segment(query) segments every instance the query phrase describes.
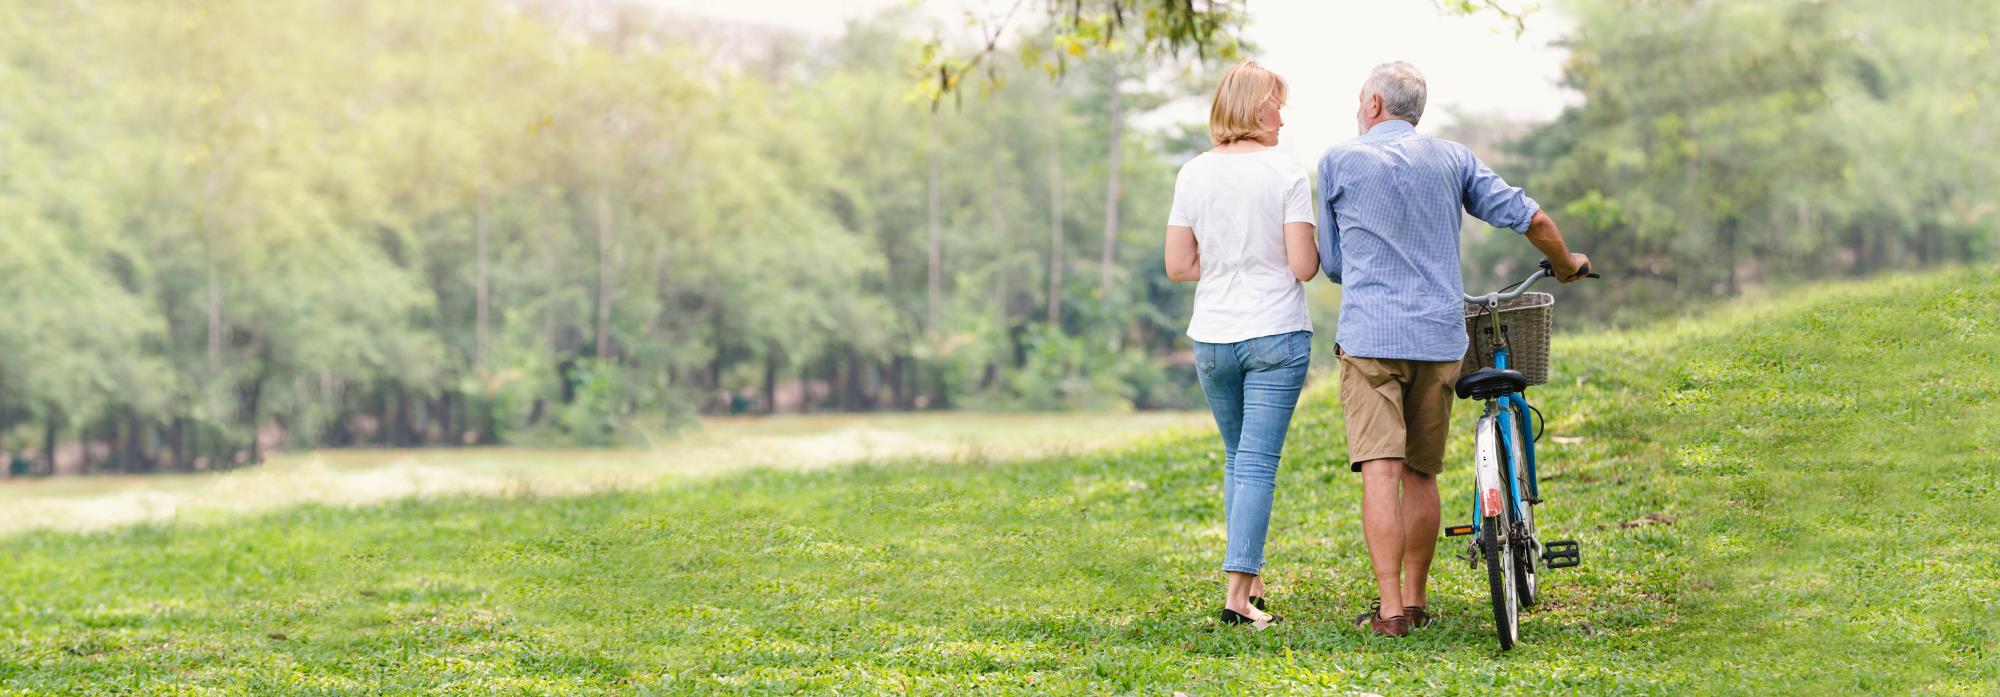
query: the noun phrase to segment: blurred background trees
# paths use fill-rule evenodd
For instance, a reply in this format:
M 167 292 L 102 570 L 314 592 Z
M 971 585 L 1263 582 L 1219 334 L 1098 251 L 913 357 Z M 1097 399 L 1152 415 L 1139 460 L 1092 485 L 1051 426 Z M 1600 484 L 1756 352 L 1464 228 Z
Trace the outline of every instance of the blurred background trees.
M 637 4 L 476 0 L 222 0 L 200 3 L 19 3 L 0 24 L 0 447 L 18 472 L 207 470 L 257 461 L 264 448 L 627 441 L 703 414 L 892 409 L 1116 409 L 1200 406 L 1181 334 L 1191 292 L 1159 274 L 1161 223 L 1178 163 L 1208 147 L 1202 128 L 1139 129 L 1136 120 L 1172 98 L 1206 95 L 1214 70 L 1241 47 L 1225 33 L 1177 61 L 1159 60 L 1158 27 L 1212 18 L 1222 27 L 1255 6 L 1218 2 L 1219 18 L 1147 13 L 1146 3 L 1085 3 L 1091 12 L 1013 25 L 993 55 L 941 50 L 894 12 L 823 41 L 666 15 Z M 1493 154 L 1498 170 L 1533 193 L 1618 282 L 1583 288 L 1590 322 L 1642 322 L 1700 301 L 1803 280 L 1993 258 L 1997 223 L 1995 6 L 1985 3 L 1585 1 L 1564 4 L 1578 21 L 1568 79 L 1586 100 L 1551 124 L 1508 124 L 1463 114 L 1446 132 Z M 1522 259 L 1518 240 L 1468 226 L 1467 265 L 1484 277 Z M 939 66 L 999 89 L 941 91 Z M 1315 282 L 1316 314 L 1330 328 L 1331 289 Z M 1105 9 L 1141 12 L 1111 23 Z
M 1496 169 L 1530 190 L 1618 281 L 1568 288 L 1597 321 L 1644 321 L 1696 301 L 1809 280 L 1993 259 L 2000 236 L 2000 104 L 2000 52 L 1991 30 L 2000 24 L 2000 5 L 1926 0 L 1892 5 L 1860 2 L 1653 2 L 1588 0 L 1563 4 L 1578 20 L 1566 75 L 1585 103 L 1513 139 L 1480 138 L 1496 124 L 1462 121 L 1446 134 L 1486 142 L 1504 154 Z M 1467 266 L 1484 271 L 1519 258 L 1517 246 L 1481 229 L 1468 237 Z

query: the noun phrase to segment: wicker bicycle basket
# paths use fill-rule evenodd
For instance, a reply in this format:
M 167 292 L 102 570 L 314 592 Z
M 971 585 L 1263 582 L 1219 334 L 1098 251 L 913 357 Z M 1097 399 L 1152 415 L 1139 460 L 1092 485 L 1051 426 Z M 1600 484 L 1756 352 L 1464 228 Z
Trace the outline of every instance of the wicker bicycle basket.
M 1549 345 L 1553 296 L 1546 293 L 1531 292 L 1514 299 L 1500 302 L 1498 315 L 1506 336 L 1509 352 L 1509 367 L 1523 373 L 1530 385 L 1546 384 L 1549 380 Z M 1491 367 L 1492 315 L 1484 305 L 1467 303 L 1465 309 L 1467 330 L 1470 341 L 1465 362 L 1466 372 L 1476 369 Z

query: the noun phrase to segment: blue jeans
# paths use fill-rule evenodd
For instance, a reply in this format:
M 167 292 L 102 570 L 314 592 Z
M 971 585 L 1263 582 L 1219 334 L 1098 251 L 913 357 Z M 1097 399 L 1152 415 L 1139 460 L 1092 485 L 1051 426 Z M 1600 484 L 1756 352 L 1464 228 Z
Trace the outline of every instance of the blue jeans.
M 1226 447 L 1223 492 L 1227 534 L 1227 550 L 1223 565 L 1224 571 L 1256 574 L 1260 572 L 1280 457 L 1290 420 L 1306 376 L 1310 352 L 1310 332 L 1301 331 L 1225 344 L 1194 342 L 1196 370 Z

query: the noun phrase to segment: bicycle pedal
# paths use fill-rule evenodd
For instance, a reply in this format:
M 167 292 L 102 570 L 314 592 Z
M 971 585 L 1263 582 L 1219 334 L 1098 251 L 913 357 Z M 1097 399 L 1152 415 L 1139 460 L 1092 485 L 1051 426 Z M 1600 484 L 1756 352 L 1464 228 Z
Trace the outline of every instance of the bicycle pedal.
M 1471 535 L 1474 531 L 1474 525 L 1463 525 L 1449 526 L 1443 529 L 1446 537 L 1454 537 Z
M 1547 568 L 1552 569 L 1568 568 L 1577 566 L 1581 563 L 1579 544 L 1573 540 L 1548 541 L 1543 544 L 1542 558 Z

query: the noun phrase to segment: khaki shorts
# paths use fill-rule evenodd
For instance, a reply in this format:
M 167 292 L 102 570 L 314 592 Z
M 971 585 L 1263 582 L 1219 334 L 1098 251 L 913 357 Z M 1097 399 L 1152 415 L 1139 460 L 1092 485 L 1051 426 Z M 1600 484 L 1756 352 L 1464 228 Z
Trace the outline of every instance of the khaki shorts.
M 1441 472 L 1454 398 L 1454 384 L 1463 369 L 1460 361 L 1439 362 L 1369 358 L 1346 355 L 1336 346 L 1340 367 L 1340 398 L 1345 417 L 1351 468 L 1358 473 L 1362 462 L 1378 459 L 1400 459 L 1411 469 L 1434 475 Z

